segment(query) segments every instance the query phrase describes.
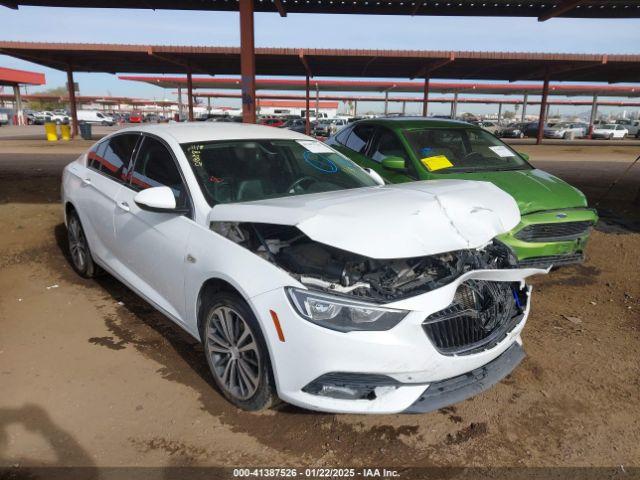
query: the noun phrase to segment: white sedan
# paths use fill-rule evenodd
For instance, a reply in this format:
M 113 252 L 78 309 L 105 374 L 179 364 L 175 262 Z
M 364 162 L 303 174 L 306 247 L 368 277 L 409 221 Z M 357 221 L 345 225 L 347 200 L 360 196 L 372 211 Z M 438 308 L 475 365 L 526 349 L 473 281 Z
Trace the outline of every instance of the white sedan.
M 623 125 L 613 124 L 602 124 L 594 127 L 592 134 L 592 138 L 600 138 L 612 140 L 613 139 L 624 139 L 628 133 L 628 130 Z
M 266 408 L 278 398 L 305 408 L 336 412 L 425 412 L 462 400 L 498 382 L 524 358 L 520 336 L 528 314 L 530 291 L 523 279 L 541 270 L 511 268 L 513 259 L 507 248 L 491 239 L 517 225 L 520 219 L 516 201 L 490 183 L 448 180 L 385 186 L 376 174 L 364 170 L 324 144 L 292 131 L 255 125 L 202 123 L 145 126 L 121 130 L 101 140 L 64 170 L 62 192 L 73 269 L 89 278 L 106 269 L 203 344 L 206 358 L 218 389 L 237 406 L 251 411 Z

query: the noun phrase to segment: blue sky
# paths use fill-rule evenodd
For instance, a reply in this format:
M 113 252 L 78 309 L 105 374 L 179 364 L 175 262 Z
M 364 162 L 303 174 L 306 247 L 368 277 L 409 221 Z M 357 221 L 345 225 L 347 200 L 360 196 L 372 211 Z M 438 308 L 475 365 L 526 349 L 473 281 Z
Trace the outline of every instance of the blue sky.
M 276 14 L 258 13 L 255 18 L 256 46 L 349 48 L 517 51 L 584 53 L 640 53 L 640 19 L 623 20 L 555 19 L 541 23 L 534 18 L 485 18 L 327 15 L 290 14 L 285 19 Z M 17 11 L 0 7 L 0 40 L 154 44 L 235 46 L 239 44 L 238 13 L 92 9 L 50 9 L 34 7 L 24 7 Z M 78 74 L 76 78 L 84 95 L 122 95 L 152 98 L 172 97 L 171 93 L 156 87 L 117 80 L 116 76 L 104 74 Z M 64 85 L 66 78 L 64 73 L 0 55 L 0 66 L 40 71 L 47 75 L 47 88 Z M 448 107 L 433 107 L 444 112 Z

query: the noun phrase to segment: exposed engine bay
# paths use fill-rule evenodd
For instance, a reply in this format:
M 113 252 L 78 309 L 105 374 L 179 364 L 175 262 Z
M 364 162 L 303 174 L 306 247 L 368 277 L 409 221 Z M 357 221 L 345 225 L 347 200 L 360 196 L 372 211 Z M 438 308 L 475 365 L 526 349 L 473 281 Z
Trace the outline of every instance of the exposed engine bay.
M 481 249 L 461 250 L 423 257 L 381 260 L 369 258 L 314 241 L 294 226 L 255 223 L 211 222 L 211 229 L 280 267 L 288 272 L 306 286 L 333 293 L 350 295 L 381 303 L 393 301 L 427 292 L 444 286 L 470 270 L 515 268 L 516 260 L 509 248 L 495 240 Z M 388 248 L 393 252 L 393 244 Z

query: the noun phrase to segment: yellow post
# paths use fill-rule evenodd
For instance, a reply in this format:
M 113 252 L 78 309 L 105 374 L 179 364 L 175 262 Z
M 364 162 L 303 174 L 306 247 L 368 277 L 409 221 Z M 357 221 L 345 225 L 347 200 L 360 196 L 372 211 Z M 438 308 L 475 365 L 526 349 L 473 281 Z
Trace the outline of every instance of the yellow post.
M 61 139 L 64 141 L 69 141 L 71 137 L 71 129 L 70 125 L 63 124 L 60 126 L 61 134 Z
M 45 123 L 45 129 L 46 137 L 47 141 L 54 142 L 58 140 L 57 129 L 57 125 L 54 123 Z

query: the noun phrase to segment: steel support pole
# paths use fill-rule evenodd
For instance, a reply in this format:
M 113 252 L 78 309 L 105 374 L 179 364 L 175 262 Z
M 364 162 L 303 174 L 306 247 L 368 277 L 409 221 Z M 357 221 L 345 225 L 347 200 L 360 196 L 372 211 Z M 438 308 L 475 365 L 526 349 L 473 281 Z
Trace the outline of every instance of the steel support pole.
M 357 117 L 357 112 L 358 102 L 356 99 L 354 102 L 353 113 L 354 118 L 356 115 Z
M 319 87 L 317 82 L 316 85 L 316 90 L 315 103 L 315 107 L 316 119 L 320 118 L 319 117 Z
M 241 79 L 243 123 L 256 123 L 255 84 L 255 55 L 254 32 L 254 0 L 239 0 L 241 53 Z
M 181 120 L 182 116 L 183 107 L 182 100 L 182 88 L 180 87 L 178 87 L 178 111 L 179 121 Z
M 422 117 L 426 117 L 428 113 L 428 103 L 429 93 L 430 77 L 429 79 L 428 77 L 424 79 L 423 94 L 423 100 Z
M 458 97 L 458 93 L 454 93 L 454 98 L 451 105 L 451 119 L 455 119 L 457 115 Z
M 543 136 L 544 127 L 546 119 L 547 105 L 548 100 L 549 84 L 549 74 L 546 72 L 544 80 L 542 96 L 540 107 L 540 112 L 538 124 L 538 130 L 537 135 L 536 144 L 541 144 Z
M 402 104 L 402 114 L 403 116 L 406 115 L 406 101 L 403 101 Z
M 387 91 L 385 92 L 384 105 L 384 115 L 386 116 L 388 113 L 388 96 L 389 92 Z
M 190 70 L 187 73 L 187 93 L 188 97 L 187 101 L 188 107 L 188 121 L 194 121 L 194 116 L 193 93 L 193 89 L 192 74 Z
M 528 94 L 525 94 L 523 100 L 522 110 L 521 119 L 522 122 L 525 122 L 526 113 L 528 101 Z
M 14 97 L 14 101 L 15 123 L 17 125 L 24 125 L 24 119 L 20 89 L 18 84 L 13 85 Z
M 71 68 L 68 68 L 67 73 L 67 79 L 68 93 L 70 104 L 71 117 L 72 125 L 72 136 L 75 137 L 78 135 L 78 127 L 77 106 L 76 101 L 74 80 L 73 76 L 73 72 Z
M 593 133 L 594 123 L 597 117 L 597 110 L 598 106 L 597 102 L 598 98 L 597 95 L 594 95 L 591 109 L 589 127 L 588 133 L 588 137 L 591 138 Z
M 310 78 L 308 74 L 306 77 L 306 82 L 305 105 L 306 109 L 305 120 L 305 134 L 310 135 L 310 97 Z
M 497 117 L 498 124 L 500 123 L 502 115 L 502 111 L 503 105 L 502 103 L 499 103 L 498 110 L 498 119 Z
M 207 113 L 210 114 L 211 110 L 211 97 L 207 97 Z

